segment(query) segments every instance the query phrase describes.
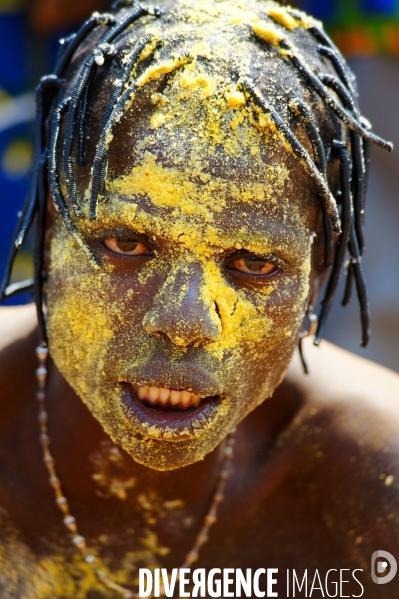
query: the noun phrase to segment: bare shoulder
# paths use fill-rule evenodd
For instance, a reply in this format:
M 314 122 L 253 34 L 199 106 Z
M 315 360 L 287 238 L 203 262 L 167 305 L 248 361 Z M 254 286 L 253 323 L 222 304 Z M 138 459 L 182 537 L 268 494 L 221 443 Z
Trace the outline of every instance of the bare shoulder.
M 33 304 L 29 304 L 21 306 L 0 307 L 0 353 L 8 347 L 12 345 L 19 340 L 27 337 L 35 330 L 37 325 L 35 307 Z
M 361 357 L 355 355 L 329 343 L 324 340 L 320 347 L 315 347 L 309 340 L 305 340 L 306 344 L 305 349 L 310 368 L 310 375 L 302 377 L 302 385 L 313 398 L 325 399 L 329 403 L 341 402 L 345 397 L 352 402 L 361 401 L 364 407 L 368 404 L 370 408 L 383 407 L 396 409 L 399 387 L 399 374 Z M 301 368 L 299 360 L 295 359 L 292 366 L 292 371 L 298 382 Z
M 332 429 L 342 437 L 353 436 L 359 446 L 367 445 L 377 451 L 381 448 L 381 442 L 385 442 L 384 448 L 389 445 L 388 441 L 395 442 L 399 429 L 399 375 L 379 365 L 343 350 L 327 342 L 323 342 L 323 346 L 318 348 L 309 343 L 306 347 L 306 354 L 311 371 L 309 375 L 302 374 L 298 358 L 294 362 L 290 373 L 295 379 L 297 385 L 306 398 L 304 415 L 327 417 Z
M 305 348 L 312 374 L 306 376 L 301 373 L 299 360 L 294 361 L 289 376 L 306 399 L 302 408 L 288 428 L 282 444 L 295 455 L 295 476 L 311 496 L 311 501 L 322 509 L 325 525 L 335 527 L 338 534 L 352 539 L 354 550 L 364 544 L 367 548 L 366 554 L 379 542 L 382 548 L 399 555 L 399 376 L 393 372 L 324 342 L 321 348 L 313 348 L 310 343 Z
M 34 350 L 37 340 L 37 324 L 35 308 L 32 304 L 24 306 L 6 307 L 0 307 L 0 403 L 1 407 L 0 416 L 0 425 L 5 422 L 10 415 L 10 410 L 16 410 L 30 389 L 34 376 L 36 361 Z

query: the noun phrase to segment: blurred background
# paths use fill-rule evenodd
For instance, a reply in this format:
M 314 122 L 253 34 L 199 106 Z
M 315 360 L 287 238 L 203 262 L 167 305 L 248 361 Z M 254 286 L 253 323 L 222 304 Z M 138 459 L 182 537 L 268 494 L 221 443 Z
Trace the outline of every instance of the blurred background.
M 360 348 L 360 319 L 355 298 L 349 307 L 343 309 L 338 301 L 343 292 L 343 283 L 328 324 L 326 338 L 343 347 L 395 370 L 399 372 L 399 86 L 399 0 L 295 0 L 290 4 L 306 11 L 323 21 L 326 29 L 348 60 L 358 79 L 361 109 L 379 135 L 394 142 L 396 149 L 392 155 L 373 147 L 371 176 L 367 201 L 366 224 L 367 247 L 364 262 L 372 309 L 372 339 L 367 349 Z M 32 155 L 31 136 L 35 109 L 33 90 L 42 74 L 51 72 L 57 49 L 58 39 L 71 33 L 95 10 L 105 10 L 111 5 L 109 0 L 0 0 L 0 279 L 19 213 L 28 190 Z M 13 274 L 13 282 L 32 277 L 31 248 L 32 240 L 28 239 L 26 245 L 20 253 Z M 15 304 L 32 301 L 28 294 L 8 301 Z

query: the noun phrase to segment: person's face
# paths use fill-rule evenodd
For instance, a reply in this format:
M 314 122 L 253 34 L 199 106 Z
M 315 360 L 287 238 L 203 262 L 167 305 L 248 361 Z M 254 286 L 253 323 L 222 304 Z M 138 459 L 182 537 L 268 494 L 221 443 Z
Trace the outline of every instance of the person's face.
M 52 244 L 48 297 L 50 349 L 57 366 L 115 442 L 120 444 L 136 461 L 161 471 L 191 464 L 212 450 L 243 417 L 272 394 L 285 374 L 297 341 L 309 296 L 316 256 L 311 244 L 320 219 L 317 201 L 300 166 L 267 129 L 260 133 L 245 114 L 241 123 L 237 106 L 231 109 L 231 118 L 237 121 L 219 145 L 208 138 L 200 118 L 194 130 L 188 123 L 172 123 L 172 127 L 165 129 L 168 118 L 160 101 L 150 121 L 112 145 L 106 199 L 100 200 L 97 221 L 81 221 L 80 231 L 103 265 L 96 273 L 60 223 L 56 226 Z M 129 169 L 125 155 L 130 144 Z M 118 169 L 118 160 L 125 165 Z

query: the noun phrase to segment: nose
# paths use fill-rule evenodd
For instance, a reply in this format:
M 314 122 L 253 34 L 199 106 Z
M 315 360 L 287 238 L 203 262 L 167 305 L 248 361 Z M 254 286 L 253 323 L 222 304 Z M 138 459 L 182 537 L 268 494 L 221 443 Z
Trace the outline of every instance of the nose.
M 208 342 L 217 340 L 221 335 L 222 327 L 216 304 L 203 293 L 204 288 L 203 273 L 201 265 L 193 263 L 185 264 L 171 272 L 155 297 L 152 306 L 143 319 L 143 327 L 149 333 L 155 335 L 166 335 L 176 346 L 186 346 L 199 342 Z

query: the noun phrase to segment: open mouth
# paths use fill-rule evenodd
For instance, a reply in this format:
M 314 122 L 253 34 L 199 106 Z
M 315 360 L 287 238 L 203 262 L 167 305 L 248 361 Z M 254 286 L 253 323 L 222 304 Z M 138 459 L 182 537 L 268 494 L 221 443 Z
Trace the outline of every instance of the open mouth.
M 131 385 L 138 399 L 144 404 L 155 409 L 167 411 L 185 411 L 192 410 L 198 407 L 207 398 L 202 398 L 186 390 L 178 390 L 152 386 L 150 387 L 146 387 L 135 385 Z
M 126 378 L 118 381 L 122 388 L 121 406 L 124 417 L 136 434 L 148 438 L 179 443 L 191 439 L 207 430 L 221 415 L 221 408 L 226 405 L 226 400 L 223 396 L 223 388 L 214 374 L 195 363 L 186 363 L 172 364 L 166 360 L 152 359 L 147 363 L 126 373 Z
M 137 431 L 148 437 L 181 442 L 206 428 L 217 414 L 221 405 L 221 398 L 217 395 L 205 397 L 200 397 L 186 390 L 180 390 L 151 386 L 147 387 L 125 382 L 124 384 L 125 394 L 122 399 L 123 412 L 126 419 Z

